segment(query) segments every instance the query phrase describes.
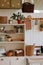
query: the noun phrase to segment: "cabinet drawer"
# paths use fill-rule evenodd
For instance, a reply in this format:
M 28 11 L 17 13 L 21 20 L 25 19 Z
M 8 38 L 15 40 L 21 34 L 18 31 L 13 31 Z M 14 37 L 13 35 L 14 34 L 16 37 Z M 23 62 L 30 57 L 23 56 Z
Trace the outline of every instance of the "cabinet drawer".
M 11 0 L 11 8 L 22 8 L 22 0 Z
M 10 8 L 10 0 L 0 0 L 0 8 Z

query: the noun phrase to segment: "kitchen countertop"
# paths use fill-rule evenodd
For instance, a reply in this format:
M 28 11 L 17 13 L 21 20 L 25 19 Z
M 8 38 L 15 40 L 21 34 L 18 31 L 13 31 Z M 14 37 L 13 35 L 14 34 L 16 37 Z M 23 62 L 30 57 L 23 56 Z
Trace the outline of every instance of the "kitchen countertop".
M 26 58 L 31 58 L 29 59 L 34 58 L 39 58 L 43 59 L 43 55 L 38 55 L 40 56 L 36 55 L 32 55 L 34 56 L 26 56 Z
M 32 56 L 0 56 L 1 57 L 20 57 L 31 58 L 29 59 L 34 58 L 42 58 L 43 60 L 43 55 L 39 55 L 39 56 L 34 55 Z
M 34 65 L 34 63 L 38 64 L 37 63 L 41 64 L 39 63 L 43 64 L 43 56 L 26 56 L 26 60 L 27 64 L 31 63 L 31 64 L 32 65 L 33 62 Z

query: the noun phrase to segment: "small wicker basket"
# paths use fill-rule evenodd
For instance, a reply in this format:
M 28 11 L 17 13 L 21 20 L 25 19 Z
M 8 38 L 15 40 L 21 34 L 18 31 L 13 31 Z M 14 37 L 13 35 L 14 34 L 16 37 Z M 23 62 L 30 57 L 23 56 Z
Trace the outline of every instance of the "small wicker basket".
M 0 23 L 3 24 L 7 23 L 7 16 L 0 16 Z

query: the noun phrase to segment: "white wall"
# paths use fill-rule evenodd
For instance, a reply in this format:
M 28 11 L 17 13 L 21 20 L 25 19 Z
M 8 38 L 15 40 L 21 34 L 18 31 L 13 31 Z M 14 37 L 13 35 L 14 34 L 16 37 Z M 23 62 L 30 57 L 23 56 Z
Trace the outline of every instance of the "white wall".
M 34 44 L 40 46 L 38 45 L 43 45 L 43 32 L 40 32 L 36 31 L 38 32 L 34 31 L 34 33 L 31 29 L 31 31 L 29 30 L 27 31 L 26 32 L 26 42 L 27 46 L 29 44 Z
M 32 30 L 27 30 L 26 33 L 26 44 L 31 44 L 35 43 L 37 45 L 43 45 L 43 32 L 41 32 L 37 30 L 39 28 L 37 28 L 35 32 L 32 28 Z M 21 13 L 22 11 L 21 10 L 9 9 L 0 9 L 0 16 L 8 16 L 9 19 L 10 17 L 12 14 L 12 13 L 20 11 Z M 29 14 L 25 13 L 24 12 L 24 16 L 27 17 L 27 15 L 30 15 L 35 18 L 35 17 L 39 18 L 37 17 L 41 18 L 39 17 L 43 18 L 43 13 L 36 13 L 38 14 L 34 13 L 27 13 Z M 35 28 L 34 26 L 33 28 Z M 22 14 L 23 14 L 23 13 L 22 12 Z
M 43 45 L 43 31 L 40 31 L 39 29 L 39 25 L 34 25 L 34 21 L 32 21 L 32 29 L 31 30 L 27 30 L 26 32 L 25 41 L 26 39 L 25 43 L 26 41 L 26 45 L 32 44 L 39 45 L 37 46 Z
M 13 13 L 17 13 L 19 10 L 21 13 L 21 10 L 16 9 L 18 10 L 14 9 L 0 9 L 0 16 L 8 16 L 9 19 L 10 17 Z
M 36 17 L 40 17 L 38 18 L 42 17 L 43 18 L 43 11 L 40 10 L 38 14 L 37 12 L 35 13 L 22 13 L 21 9 L 17 10 L 13 9 L 0 9 L 0 16 L 8 16 L 9 19 L 10 17 L 13 13 L 15 13 L 20 12 L 25 15 L 25 17 L 29 15 L 30 15 L 35 18 Z M 41 11 L 42 13 L 40 13 Z

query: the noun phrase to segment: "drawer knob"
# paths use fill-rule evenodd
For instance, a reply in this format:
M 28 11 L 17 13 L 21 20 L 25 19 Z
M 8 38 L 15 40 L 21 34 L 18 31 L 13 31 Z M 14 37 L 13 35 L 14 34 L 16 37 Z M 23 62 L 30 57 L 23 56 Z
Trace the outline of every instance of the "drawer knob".
M 17 59 L 18 61 L 18 58 Z
M 5 59 L 0 59 L 0 61 L 3 61 Z

